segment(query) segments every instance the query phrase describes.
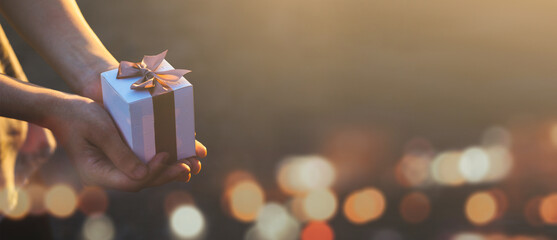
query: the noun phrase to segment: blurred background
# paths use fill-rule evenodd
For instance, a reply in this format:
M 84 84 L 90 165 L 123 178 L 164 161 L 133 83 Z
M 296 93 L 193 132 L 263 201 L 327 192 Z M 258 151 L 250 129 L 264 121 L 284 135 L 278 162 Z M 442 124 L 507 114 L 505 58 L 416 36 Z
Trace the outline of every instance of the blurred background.
M 155 54 L 169 48 L 168 59 L 174 66 L 194 70 L 185 77 L 194 85 L 197 138 L 207 146 L 209 155 L 203 162 L 203 170 L 187 184 L 175 183 L 134 194 L 83 186 L 62 149 L 41 169 L 33 183 L 20 189 L 20 201 L 14 211 L 5 214 L 14 221 L 30 221 L 38 216 L 49 216 L 48 230 L 55 239 L 279 239 L 365 239 L 376 240 L 433 239 L 475 240 L 488 239 L 551 239 L 557 235 L 557 187 L 554 176 L 557 171 L 557 41 L 557 2 L 550 0 L 511 1 L 507 0 L 428 1 L 374 0 L 245 0 L 223 1 L 179 0 L 129 0 L 109 1 L 77 0 L 85 17 L 108 49 L 120 60 L 139 61 L 144 54 Z M 30 81 L 46 87 L 69 91 L 58 75 L 2 20 L 3 25 Z

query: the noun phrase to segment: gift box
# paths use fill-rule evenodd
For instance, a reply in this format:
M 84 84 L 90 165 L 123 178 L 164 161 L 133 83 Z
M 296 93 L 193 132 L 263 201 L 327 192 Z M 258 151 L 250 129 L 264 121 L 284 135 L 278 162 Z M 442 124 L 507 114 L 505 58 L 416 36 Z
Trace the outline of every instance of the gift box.
M 193 86 L 182 76 L 190 70 L 175 69 L 164 59 L 166 52 L 152 56 L 144 56 L 143 60 L 137 63 L 122 61 L 118 69 L 107 71 L 101 74 L 102 91 L 104 107 L 108 110 L 127 143 L 136 155 L 145 162 L 149 161 L 156 153 L 163 152 L 169 153 L 171 159 L 184 159 L 195 155 L 195 136 L 194 119 Z

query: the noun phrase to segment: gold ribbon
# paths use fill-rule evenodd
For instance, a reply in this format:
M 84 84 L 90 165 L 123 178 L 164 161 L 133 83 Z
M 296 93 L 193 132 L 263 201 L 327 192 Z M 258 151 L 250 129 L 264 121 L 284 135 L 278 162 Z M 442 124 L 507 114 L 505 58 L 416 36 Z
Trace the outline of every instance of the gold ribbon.
M 118 70 L 117 79 L 136 77 L 143 77 L 130 86 L 131 89 L 146 89 L 153 90 L 158 85 L 162 86 L 164 91 L 170 91 L 171 89 L 166 82 L 173 82 L 177 81 L 185 74 L 191 72 L 190 70 L 181 69 L 177 69 L 162 71 L 157 71 L 157 70 L 164 59 L 168 50 L 166 50 L 161 53 L 156 55 L 145 55 L 141 62 L 134 63 L 127 61 L 122 61 L 119 66 Z

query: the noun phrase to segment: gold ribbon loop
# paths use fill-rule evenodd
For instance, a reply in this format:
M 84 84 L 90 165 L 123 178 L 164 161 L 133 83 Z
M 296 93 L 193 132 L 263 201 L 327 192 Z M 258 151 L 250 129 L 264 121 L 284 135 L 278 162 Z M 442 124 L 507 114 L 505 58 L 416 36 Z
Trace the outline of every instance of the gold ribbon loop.
M 131 89 L 147 89 L 151 90 L 157 86 L 155 85 L 160 85 L 166 91 L 171 90 L 166 82 L 173 82 L 177 81 L 185 74 L 191 72 L 190 70 L 181 69 L 177 69 L 162 71 L 157 71 L 157 70 L 164 59 L 168 50 L 166 50 L 161 53 L 156 55 L 145 55 L 141 62 L 135 63 L 127 61 L 122 61 L 119 66 L 117 77 L 118 79 L 134 77 L 143 77 L 130 86 Z

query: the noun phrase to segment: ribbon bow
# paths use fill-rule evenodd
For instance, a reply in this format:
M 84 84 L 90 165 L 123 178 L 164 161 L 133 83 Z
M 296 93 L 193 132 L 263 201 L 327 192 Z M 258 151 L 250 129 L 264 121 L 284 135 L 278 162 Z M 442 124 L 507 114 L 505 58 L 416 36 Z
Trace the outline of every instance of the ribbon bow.
M 161 53 L 153 56 L 145 55 L 141 62 L 135 63 L 127 61 L 122 61 L 119 66 L 117 77 L 119 79 L 133 77 L 143 77 L 130 86 L 131 89 L 154 89 L 158 82 L 166 92 L 171 89 L 166 82 L 173 82 L 177 81 L 185 74 L 191 72 L 190 70 L 180 69 L 176 69 L 164 71 L 157 71 L 161 63 L 164 59 L 168 50 L 166 50 Z

